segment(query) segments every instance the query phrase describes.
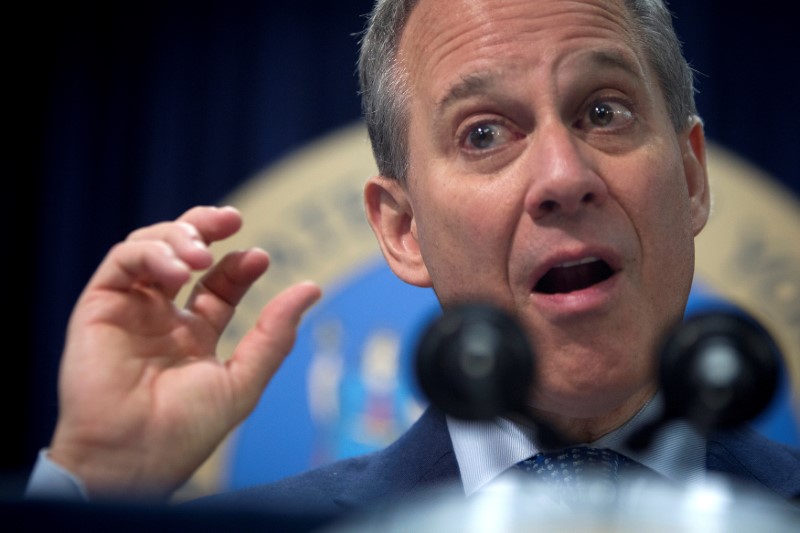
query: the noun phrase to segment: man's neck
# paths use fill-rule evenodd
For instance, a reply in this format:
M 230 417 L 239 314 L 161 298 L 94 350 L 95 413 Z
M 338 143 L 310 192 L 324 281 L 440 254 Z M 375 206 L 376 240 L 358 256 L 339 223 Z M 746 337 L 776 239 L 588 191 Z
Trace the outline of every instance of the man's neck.
M 532 409 L 532 415 L 538 421 L 550 426 L 562 440 L 572 443 L 586 443 L 595 441 L 620 427 L 633 417 L 655 395 L 657 388 L 653 386 L 644 388 L 638 393 L 632 396 L 622 404 L 612 410 L 597 416 L 590 416 L 584 417 L 567 415 L 558 412 Z

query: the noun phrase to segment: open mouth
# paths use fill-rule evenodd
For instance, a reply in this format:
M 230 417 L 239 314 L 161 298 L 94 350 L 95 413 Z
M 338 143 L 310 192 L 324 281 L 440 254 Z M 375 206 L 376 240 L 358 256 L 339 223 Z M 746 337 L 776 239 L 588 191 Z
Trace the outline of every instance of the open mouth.
M 585 289 L 602 282 L 611 277 L 614 273 L 613 269 L 603 260 L 593 257 L 589 257 L 578 261 L 564 263 L 554 267 L 547 271 L 534 286 L 533 291 L 537 293 L 548 294 L 555 294 L 568 293 Z

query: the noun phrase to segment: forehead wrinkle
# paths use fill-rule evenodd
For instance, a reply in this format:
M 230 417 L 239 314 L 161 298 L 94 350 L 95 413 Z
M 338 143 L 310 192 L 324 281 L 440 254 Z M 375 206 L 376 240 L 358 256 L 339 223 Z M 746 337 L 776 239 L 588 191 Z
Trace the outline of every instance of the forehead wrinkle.
M 596 3 L 585 0 L 561 0 L 542 5 L 543 9 L 531 17 L 527 16 L 528 0 L 509 0 L 495 4 L 489 1 L 455 0 L 446 12 L 461 12 L 454 24 L 442 25 L 444 5 L 437 0 L 421 1 L 412 13 L 401 40 L 398 54 L 413 86 L 431 84 L 430 73 L 439 69 L 441 63 L 450 61 L 451 54 L 464 48 L 467 43 L 475 50 L 482 50 L 485 59 L 491 49 L 498 48 L 501 55 L 506 47 L 522 40 L 530 41 L 533 46 L 546 45 L 541 51 L 546 56 L 553 43 L 539 43 L 539 34 L 563 27 L 563 31 L 555 36 L 560 42 L 583 37 L 601 38 L 615 35 L 619 43 L 634 44 L 628 13 L 618 0 Z M 458 88 L 457 93 L 479 86 L 475 80 L 467 80 L 464 88 Z M 439 105 L 446 103 L 447 95 L 432 102 Z M 568 24 L 562 25 L 560 21 L 564 17 L 570 17 Z M 639 51 L 632 45 L 637 56 Z M 517 30 L 508 31 L 512 26 Z M 445 95 L 453 91 L 449 88 Z

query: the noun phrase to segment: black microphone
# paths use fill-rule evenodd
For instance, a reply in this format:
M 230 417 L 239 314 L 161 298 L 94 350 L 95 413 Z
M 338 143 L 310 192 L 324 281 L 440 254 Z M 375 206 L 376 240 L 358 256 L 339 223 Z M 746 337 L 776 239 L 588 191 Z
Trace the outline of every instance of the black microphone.
M 522 328 L 512 316 L 497 308 L 484 304 L 470 303 L 445 308 L 440 316 L 431 322 L 421 336 L 416 353 L 416 376 L 421 389 L 432 404 L 451 416 L 469 420 L 487 420 L 500 416 L 521 419 L 522 423 L 537 428 L 537 436 L 543 448 L 556 449 L 568 444 L 552 427 L 534 418 L 526 404 L 535 376 L 535 363 L 532 349 Z
M 715 430 L 743 424 L 762 412 L 776 392 L 779 372 L 777 349 L 771 336 L 763 326 L 754 320 L 734 313 L 717 311 L 696 315 L 680 323 L 669 331 L 655 356 L 659 359 L 659 380 L 665 406 L 657 418 L 634 433 L 628 443 L 633 449 L 648 446 L 658 428 L 675 419 L 684 419 L 705 435 Z M 513 418 L 535 429 L 543 449 L 556 449 L 571 444 L 553 428 L 535 417 L 526 403 L 536 378 L 535 355 L 522 328 L 512 316 L 490 305 L 473 303 L 445 308 L 440 316 L 431 322 L 421 336 L 416 353 L 416 374 L 420 388 L 434 406 L 454 417 L 471 420 L 487 420 L 500 416 Z
M 658 428 L 672 420 L 683 419 L 691 424 L 705 436 L 716 430 L 741 425 L 752 420 L 766 408 L 776 392 L 780 367 L 778 351 L 773 338 L 762 324 L 752 318 L 731 312 L 712 311 L 690 317 L 670 330 L 661 346 L 659 357 L 659 379 L 665 405 L 660 417 L 633 435 L 628 443 L 636 449 L 647 446 Z

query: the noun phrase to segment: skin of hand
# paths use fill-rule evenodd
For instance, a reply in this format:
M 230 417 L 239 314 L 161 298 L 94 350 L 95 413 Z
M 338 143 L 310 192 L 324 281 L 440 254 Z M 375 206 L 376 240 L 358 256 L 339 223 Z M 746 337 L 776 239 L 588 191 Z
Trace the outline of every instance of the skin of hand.
M 126 240 L 111 249 L 83 291 L 70 318 L 59 378 L 60 414 L 49 452 L 51 459 L 82 479 L 91 497 L 138 497 L 164 499 L 185 482 L 222 440 L 254 408 L 265 387 L 292 348 L 301 316 L 322 295 L 319 286 L 309 282 L 298 283 L 284 290 L 265 305 L 252 329 L 243 337 L 231 357 L 223 363 L 216 356 L 217 342 L 246 291 L 268 268 L 269 256 L 261 249 L 231 252 L 215 263 L 208 245 L 237 233 L 243 221 L 235 208 L 195 207 L 173 222 L 164 222 L 134 231 Z M 183 309 L 173 302 L 181 287 L 190 281 L 193 271 L 204 271 Z

